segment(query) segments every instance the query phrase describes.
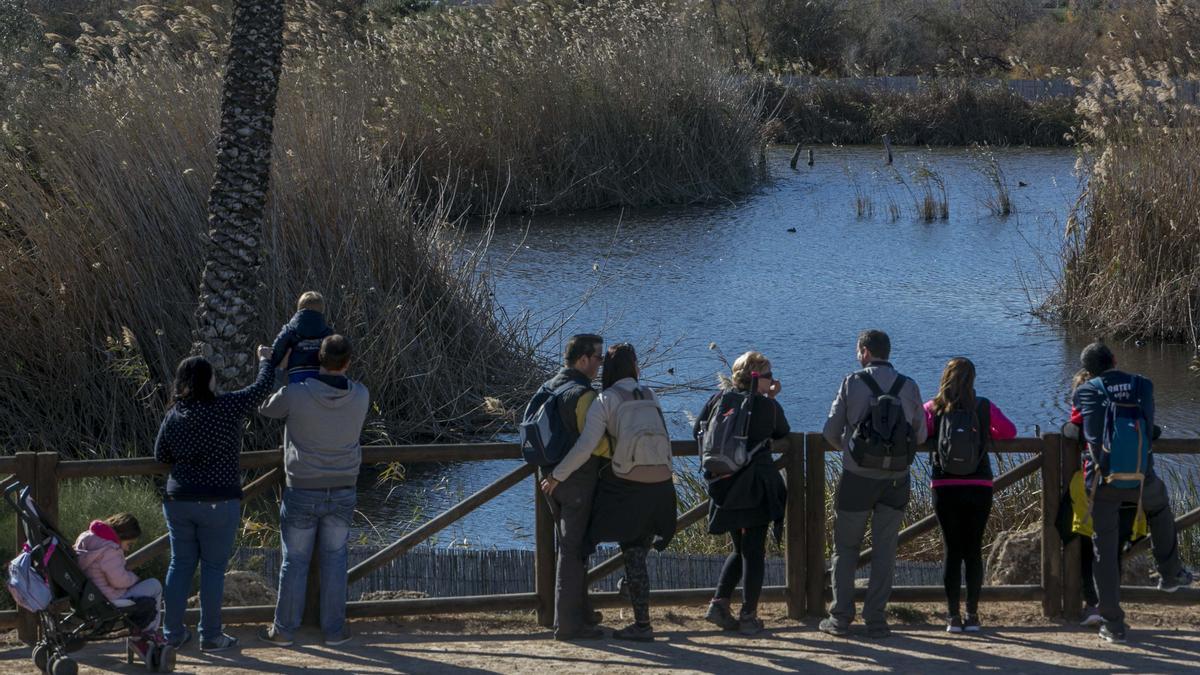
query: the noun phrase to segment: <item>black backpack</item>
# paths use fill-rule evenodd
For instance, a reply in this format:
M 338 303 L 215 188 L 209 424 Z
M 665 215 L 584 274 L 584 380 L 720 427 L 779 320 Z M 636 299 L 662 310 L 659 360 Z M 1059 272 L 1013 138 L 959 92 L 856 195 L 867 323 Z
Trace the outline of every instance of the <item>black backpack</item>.
M 975 410 L 956 410 L 939 416 L 935 425 L 937 430 L 936 459 L 938 465 L 944 474 L 958 476 L 970 475 L 976 472 L 986 452 L 985 445 L 989 437 L 990 421 L 990 404 L 986 399 L 978 398 Z
M 862 468 L 896 471 L 905 470 L 911 466 L 916 452 L 915 433 L 904 411 L 899 395 L 908 377 L 898 374 L 891 388 L 885 393 L 869 373 L 861 370 L 857 375 L 872 391 L 872 401 L 866 414 L 855 426 L 849 442 L 849 452 L 854 461 Z

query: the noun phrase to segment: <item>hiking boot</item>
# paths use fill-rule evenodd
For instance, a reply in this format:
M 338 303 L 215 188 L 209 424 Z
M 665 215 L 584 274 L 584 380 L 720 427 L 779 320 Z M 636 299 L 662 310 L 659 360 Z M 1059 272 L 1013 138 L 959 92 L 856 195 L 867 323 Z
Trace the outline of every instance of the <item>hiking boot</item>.
M 705 620 L 719 627 L 723 630 L 728 631 L 738 630 L 740 626 L 739 622 L 732 614 L 729 609 L 727 604 L 723 603 L 711 602 L 705 615 Z
M 835 636 L 844 637 L 850 634 L 848 625 L 839 621 L 832 617 L 828 617 L 819 622 L 818 629 L 822 632 Z
M 1089 605 L 1084 608 L 1083 617 L 1079 625 L 1082 627 L 1096 627 L 1103 623 L 1103 619 L 1099 612 L 1098 607 Z
M 626 627 L 613 631 L 613 638 L 623 640 L 643 642 L 652 642 L 654 639 L 654 632 L 651 624 L 645 624 L 633 623 Z
M 559 631 L 554 634 L 554 640 L 558 641 L 596 640 L 604 637 L 604 631 L 598 627 L 586 626 L 574 631 L 567 632 Z
M 273 625 L 269 627 L 260 629 L 257 634 L 258 639 L 263 642 L 280 647 L 288 647 L 294 644 L 293 639 L 284 635 Z
M 1127 628 L 1123 622 L 1104 622 L 1099 631 L 1099 637 L 1110 643 L 1124 643 L 1126 640 L 1126 634 Z
M 189 643 L 193 636 L 191 631 L 185 628 L 182 636 L 175 639 L 168 640 L 165 642 L 175 650 L 182 649 L 185 645 Z
M 764 623 L 755 615 L 740 615 L 738 619 L 738 631 L 741 635 L 748 636 L 756 635 L 764 630 Z
M 220 652 L 235 648 L 240 644 L 238 638 L 223 633 L 216 638 L 211 640 L 202 640 L 200 644 L 200 650 L 206 652 Z
M 351 641 L 352 637 L 348 630 L 343 629 L 338 635 L 326 636 L 323 640 L 323 644 L 328 647 L 335 647 L 344 645 Z
M 1177 574 L 1172 577 L 1160 577 L 1158 585 L 1158 589 L 1165 592 L 1174 592 L 1182 587 L 1190 586 L 1194 580 L 1193 574 L 1185 568 L 1181 568 Z
M 962 633 L 964 629 L 963 623 L 959 615 L 953 614 L 949 616 L 947 624 L 946 632 L 955 634 Z
M 887 623 L 871 624 L 867 626 L 867 637 L 871 639 L 882 639 L 890 637 L 893 633 Z
M 963 625 L 964 632 L 969 633 L 977 633 L 981 632 L 981 625 L 977 614 L 968 614 Z

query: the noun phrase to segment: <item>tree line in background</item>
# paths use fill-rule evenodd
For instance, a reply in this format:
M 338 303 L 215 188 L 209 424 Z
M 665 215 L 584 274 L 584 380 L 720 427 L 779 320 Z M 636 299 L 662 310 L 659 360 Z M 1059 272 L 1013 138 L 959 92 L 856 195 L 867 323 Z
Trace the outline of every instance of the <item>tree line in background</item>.
M 1151 62 L 1178 56 L 1182 47 L 1156 29 L 1160 11 L 1176 12 L 1197 6 L 1198 0 L 642 0 L 636 4 L 664 4 L 706 28 L 730 63 L 742 68 L 775 73 L 839 77 L 901 75 L 1034 78 L 1065 76 L 1082 72 L 1098 59 L 1143 58 Z M 414 14 L 474 5 L 511 6 L 530 3 L 525 0 L 306 0 L 340 14 L 348 31 L 372 23 L 390 23 Z M 80 32 L 80 22 L 95 26 L 120 17 L 120 12 L 146 3 L 141 0 L 28 0 L 28 7 L 43 20 L 46 31 L 72 38 Z M 233 0 L 164 0 L 154 4 L 169 12 L 181 12 L 187 5 L 232 7 Z M 594 0 L 542 0 L 541 5 L 594 5 Z

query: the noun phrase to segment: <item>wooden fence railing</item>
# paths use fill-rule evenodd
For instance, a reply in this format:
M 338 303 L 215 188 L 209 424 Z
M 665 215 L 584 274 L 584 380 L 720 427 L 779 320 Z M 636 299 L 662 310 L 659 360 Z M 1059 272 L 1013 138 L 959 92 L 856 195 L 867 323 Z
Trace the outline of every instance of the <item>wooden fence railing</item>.
M 365 617 L 506 610 L 535 610 L 542 626 L 552 625 L 555 563 L 554 524 L 546 501 L 531 478 L 534 468 L 522 464 L 406 534 L 348 571 L 351 583 L 370 574 L 509 489 L 523 483 L 532 491 L 535 514 L 534 592 L 494 595 L 359 601 L 348 602 L 348 617 Z M 790 618 L 823 615 L 830 592 L 828 565 L 826 454 L 834 451 L 819 433 L 796 433 L 776 444 L 777 466 L 785 474 L 789 487 L 785 547 L 785 585 L 764 588 L 764 599 L 786 601 Z M 986 586 L 981 594 L 985 601 L 1041 601 L 1045 616 L 1078 616 L 1081 603 L 1079 541 L 1063 546 L 1054 523 L 1065 484 L 1079 466 L 1079 453 L 1073 442 L 1065 441 L 1058 434 L 996 442 L 994 452 L 1028 457 L 994 480 L 998 493 L 1039 472 L 1042 534 L 1041 577 L 1037 585 Z M 25 452 L 0 458 L 0 488 L 16 482 L 33 487 L 34 498 L 49 521 L 59 522 L 59 482 L 70 479 L 165 474 L 171 468 L 150 458 L 98 460 L 63 460 L 55 452 Z M 519 459 L 519 447 L 511 442 L 446 445 L 370 446 L 363 448 L 363 463 L 446 463 Z M 259 475 L 244 486 L 245 500 L 257 498 L 280 486 L 284 477 L 281 450 L 243 452 L 240 466 Z M 1200 602 L 1200 589 L 1185 589 L 1172 595 L 1143 587 L 1122 589 L 1125 600 L 1188 604 Z M 900 586 L 893 589 L 892 600 L 899 602 L 939 602 L 945 597 L 942 586 Z M 711 588 L 694 589 L 657 589 L 651 593 L 657 603 L 702 603 L 711 597 Z M 273 618 L 273 606 L 224 607 L 223 618 L 228 623 L 267 622 Z M 17 626 L 23 640 L 33 639 L 37 625 L 25 611 L 0 611 L 0 627 Z M 128 564 L 135 568 L 169 552 L 167 536 L 162 536 L 129 555 Z M 1161 439 L 1155 443 L 1155 454 L 1200 454 L 1200 440 Z M 904 527 L 899 536 L 900 546 L 938 527 L 932 514 Z M 614 572 L 623 565 L 620 553 L 589 570 L 589 584 Z M 704 502 L 679 515 L 677 527 L 682 529 L 702 520 L 708 509 Z M 624 605 L 625 601 L 612 592 L 592 594 L 596 607 Z M 310 574 L 307 621 L 315 620 L 317 574 Z M 1200 523 L 1200 508 L 1176 518 L 1179 530 Z M 675 456 L 696 455 L 695 441 L 674 441 Z M 860 568 L 870 562 L 870 550 L 864 550 L 858 561 Z

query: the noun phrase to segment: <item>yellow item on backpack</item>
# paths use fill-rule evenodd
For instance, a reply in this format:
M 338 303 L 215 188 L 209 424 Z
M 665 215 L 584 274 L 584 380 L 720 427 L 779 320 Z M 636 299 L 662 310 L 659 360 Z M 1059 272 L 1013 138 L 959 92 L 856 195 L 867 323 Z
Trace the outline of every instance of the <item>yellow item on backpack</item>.
M 1069 491 L 1072 503 L 1072 531 L 1082 536 L 1091 537 L 1094 532 L 1092 519 L 1089 507 L 1091 497 L 1086 488 L 1083 470 L 1074 473 L 1070 482 Z M 1139 505 L 1138 511 L 1132 526 L 1131 541 L 1135 541 L 1148 535 L 1149 531 L 1146 515 Z

